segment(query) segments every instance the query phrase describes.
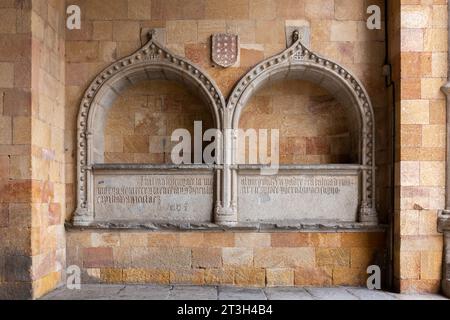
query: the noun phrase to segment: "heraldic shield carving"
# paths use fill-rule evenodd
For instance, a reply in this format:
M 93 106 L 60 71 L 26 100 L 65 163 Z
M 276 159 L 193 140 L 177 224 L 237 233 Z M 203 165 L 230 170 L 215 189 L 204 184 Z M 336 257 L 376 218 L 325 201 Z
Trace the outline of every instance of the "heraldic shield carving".
M 221 34 L 214 34 L 212 37 L 212 59 L 214 63 L 220 66 L 225 68 L 233 66 L 237 62 L 239 54 L 239 35 L 219 33 Z

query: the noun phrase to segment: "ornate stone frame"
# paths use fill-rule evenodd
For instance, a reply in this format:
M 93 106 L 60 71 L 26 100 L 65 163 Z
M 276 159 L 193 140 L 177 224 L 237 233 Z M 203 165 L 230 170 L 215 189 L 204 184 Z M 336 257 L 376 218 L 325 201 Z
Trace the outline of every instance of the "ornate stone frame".
M 131 55 L 111 64 L 98 75 L 87 89 L 81 102 L 78 119 L 77 146 L 77 207 L 73 221 L 76 226 L 88 226 L 94 222 L 92 191 L 93 185 L 93 166 L 100 155 L 94 148 L 94 141 L 102 131 L 97 125 L 95 119 L 102 116 L 121 91 L 136 82 L 145 79 L 164 79 L 180 81 L 197 91 L 210 108 L 217 128 L 221 129 L 222 120 L 225 101 L 221 92 L 213 80 L 200 68 L 187 60 L 172 53 L 154 39 L 154 33 L 151 31 L 149 41 L 141 48 Z
M 364 225 L 378 225 L 378 219 L 375 207 L 375 132 L 373 108 L 367 93 L 360 81 L 343 67 L 312 52 L 301 43 L 298 30 L 293 33 L 294 44 L 283 52 L 260 63 L 241 79 L 230 96 L 227 104 L 217 85 L 205 72 L 186 59 L 176 56 L 153 39 L 153 32 L 148 43 L 131 55 L 112 64 L 101 72 L 90 85 L 84 95 L 80 107 L 78 121 L 77 150 L 77 207 L 74 218 L 74 226 L 90 226 L 94 225 L 93 196 L 93 175 L 94 165 L 101 163 L 101 152 L 94 147 L 102 144 L 101 140 L 97 141 L 103 131 L 96 121 L 99 117 L 104 117 L 108 108 L 123 89 L 143 79 L 164 79 L 180 81 L 197 91 L 211 109 L 217 128 L 223 131 L 222 151 L 223 164 L 215 167 L 217 182 L 214 222 L 219 225 L 233 226 L 238 224 L 237 192 L 237 174 L 238 166 L 234 158 L 234 152 L 240 113 L 249 98 L 263 84 L 271 79 L 281 79 L 293 76 L 321 84 L 339 99 L 350 101 L 358 120 L 361 137 L 360 148 L 360 161 L 358 165 L 362 178 L 362 194 L 358 221 Z
M 224 127 L 229 133 L 224 135 L 224 146 L 225 166 L 224 164 L 222 186 L 224 194 L 219 209 L 216 213 L 216 221 L 225 224 L 234 224 L 238 222 L 237 196 L 237 166 L 233 152 L 237 138 L 240 114 L 249 98 L 265 83 L 271 79 L 278 80 L 294 76 L 320 84 L 327 89 L 339 99 L 350 101 L 359 117 L 361 138 L 360 169 L 362 173 L 362 197 L 359 212 L 359 223 L 375 225 L 379 223 L 375 205 L 375 173 L 376 169 L 374 157 L 375 153 L 375 125 L 373 108 L 368 95 L 361 82 L 353 75 L 343 67 L 336 63 L 320 56 L 307 48 L 302 43 L 298 31 L 294 31 L 293 45 L 281 53 L 261 62 L 245 75 L 237 85 L 229 98 L 224 115 Z
M 447 83 L 440 90 L 446 95 L 446 131 L 447 129 L 446 138 L 446 145 L 447 149 L 446 154 L 446 190 L 445 209 L 439 213 L 438 224 L 438 231 L 444 234 L 444 241 L 443 264 L 442 290 L 447 297 L 450 297 L 450 48 L 449 46 L 448 55 L 448 76 Z M 450 31 L 450 5 L 448 5 L 448 30 Z M 448 35 L 450 45 L 450 32 Z

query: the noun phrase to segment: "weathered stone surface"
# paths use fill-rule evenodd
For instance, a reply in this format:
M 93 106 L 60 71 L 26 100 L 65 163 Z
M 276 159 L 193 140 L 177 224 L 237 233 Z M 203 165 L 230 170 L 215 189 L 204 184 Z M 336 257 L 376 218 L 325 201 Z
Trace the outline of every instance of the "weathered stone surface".
M 248 300 L 267 300 L 267 298 L 264 293 L 263 290 L 259 289 L 252 289 L 234 288 L 220 287 L 218 293 L 218 299 L 221 300 L 239 300 L 243 301 Z
M 305 268 L 301 268 L 295 268 L 295 277 L 294 282 L 296 286 L 306 286 L 323 287 L 332 286 L 332 268 Z
M 379 76 L 384 39 L 383 32 L 367 30 L 360 0 L 356 6 L 351 0 L 290 1 L 213 1 L 199 8 L 192 0 L 181 6 L 173 5 L 177 1 L 118 0 L 110 4 L 105 1 L 82 1 L 83 27 L 81 31 L 69 31 L 64 27 L 65 5 L 57 1 L 39 1 L 24 5 L 19 11 L 9 0 L 0 9 L 1 66 L 0 93 L 1 130 L 0 135 L 1 155 L 11 159 L 1 172 L 6 181 L 27 179 L 42 180 L 32 184 L 31 193 L 25 180 L 2 184 L 1 202 L 33 202 L 33 206 L 19 215 L 14 211 L 0 213 L 1 243 L 8 245 L 14 242 L 20 252 L 39 256 L 49 249 L 49 256 L 57 256 L 64 246 L 61 224 L 75 209 L 76 160 L 77 154 L 76 112 L 89 82 L 106 66 L 105 61 L 114 60 L 139 48 L 141 29 L 168 26 L 168 39 L 179 54 L 184 55 L 188 45 L 206 44 L 210 33 L 227 32 L 239 34 L 247 48 L 261 48 L 265 57 L 278 53 L 285 48 L 286 19 L 305 19 L 311 22 L 311 47 L 350 68 L 364 83 L 376 110 L 377 142 L 377 187 L 370 189 L 377 194 L 385 194 L 379 190 L 388 190 L 389 171 L 386 151 L 392 143 L 384 132 L 389 119 L 383 111 L 386 103 L 384 83 Z M 436 233 L 435 210 L 444 208 L 445 149 L 442 132 L 445 127 L 445 100 L 439 88 L 446 82 L 447 43 L 445 30 L 448 26 L 446 7 L 441 1 L 410 1 L 400 4 L 394 3 L 393 16 L 401 21 L 401 30 L 394 30 L 397 46 L 392 53 L 393 75 L 401 88 L 399 125 L 400 137 L 399 151 L 400 181 L 397 199 L 400 208 L 397 246 L 406 250 L 398 252 L 399 286 L 402 290 L 436 290 L 439 286 L 439 253 L 442 248 L 441 236 Z M 350 265 L 336 269 L 336 276 L 346 282 L 345 276 L 348 269 L 361 269 L 373 261 L 364 251 L 372 253 L 374 247 L 385 247 L 384 241 L 363 240 L 343 235 L 342 239 L 317 239 L 306 246 L 328 249 L 351 248 Z M 75 249 L 69 249 L 68 257 L 82 266 L 83 248 L 113 246 L 114 267 L 133 267 L 130 248 L 156 246 L 155 242 L 134 238 L 120 251 L 116 250 L 117 241 L 100 238 L 86 240 L 80 237 Z M 294 152 L 283 160 L 292 163 L 306 161 L 332 161 L 323 153 L 332 152 L 335 139 L 329 144 L 308 135 L 309 139 L 286 141 L 286 150 Z M 357 223 L 285 223 L 257 224 L 244 230 L 251 232 L 262 230 L 358 231 Z M 155 223 L 116 224 L 109 222 L 97 225 L 101 228 L 140 228 L 148 230 L 203 231 L 207 229 L 220 230 L 218 226 L 200 223 L 191 225 Z M 290 112 L 285 122 L 291 124 L 287 130 L 293 132 L 320 129 L 331 135 L 339 134 L 320 116 L 303 124 Z M 220 71 L 211 71 L 221 87 L 226 89 L 234 86 L 247 70 L 237 68 L 225 75 Z M 166 156 L 135 153 L 131 158 L 114 154 L 104 156 L 117 162 L 163 162 Z M 261 125 L 274 123 L 269 116 L 275 106 L 261 104 L 254 116 Z M 38 275 L 51 274 L 36 284 L 36 288 L 45 288 L 54 281 L 53 264 L 45 263 Z M 203 236 L 186 239 L 183 246 L 191 250 L 197 246 L 209 247 Z M 278 248 L 297 248 L 301 242 L 279 239 L 272 242 Z M 135 127 L 116 123 L 116 128 L 133 136 Z M 145 143 L 128 142 L 128 150 L 141 152 Z M 150 101 L 144 108 L 156 113 L 163 106 Z M 181 105 L 170 101 L 164 106 L 171 111 L 181 111 Z M 215 246 L 233 247 L 232 240 L 217 240 Z M 387 211 L 385 198 L 376 202 L 382 213 Z M 245 68 L 261 56 L 250 53 Z M 244 244 L 250 248 L 269 247 L 265 239 L 260 245 Z M 177 247 L 177 241 L 163 242 L 162 247 Z M 277 91 L 279 95 L 287 102 L 288 91 Z M 324 109 L 305 103 L 315 112 L 321 113 Z M 123 140 L 113 152 L 123 153 Z M 156 139 L 163 139 L 171 132 L 164 132 Z M 166 120 L 175 126 L 183 122 Z M 316 153 L 305 159 L 305 152 Z M 404 212 L 421 208 L 419 213 Z M 33 19 L 30 18 L 30 5 L 33 11 Z M 157 132 L 164 126 L 155 125 Z M 159 145 L 154 140 L 149 146 Z M 125 256 L 128 248 L 131 257 Z M 5 248 L 0 243 L 0 253 Z M 322 255 L 322 262 L 329 260 Z M 410 269 L 402 263 L 410 263 Z
M 172 284 L 197 285 L 204 285 L 205 283 L 205 270 L 203 269 L 182 269 L 178 268 L 170 271 L 170 283 Z
M 180 244 L 180 235 L 175 233 L 151 233 L 147 235 L 148 239 L 148 246 L 151 247 L 178 247 Z
M 224 248 L 223 251 L 223 262 L 224 266 L 252 266 L 253 264 L 253 249 L 247 248 Z
M 217 289 L 213 287 L 204 287 L 182 286 L 175 286 L 170 292 L 168 299 L 171 300 L 217 300 Z
M 129 220 L 169 220 L 206 222 L 211 220 L 213 200 L 212 175 L 147 175 L 129 176 L 123 175 L 95 175 L 95 220 L 100 221 Z
M 266 288 L 264 291 L 269 301 L 270 300 L 281 300 L 285 301 L 288 300 L 313 300 L 313 297 L 303 288 Z
M 396 300 L 396 299 L 393 294 L 388 293 L 386 292 L 375 290 L 369 290 L 361 288 L 347 288 L 347 291 L 359 298 L 361 300 Z
M 102 268 L 113 267 L 114 263 L 113 258 L 113 252 L 112 248 L 83 248 L 83 267 L 88 268 Z
M 186 268 L 191 267 L 191 250 L 187 248 L 147 248 L 143 247 L 141 248 L 132 248 L 132 261 L 134 266 L 139 268 L 162 269 Z
M 265 270 L 261 268 L 256 268 L 243 267 L 235 269 L 235 284 L 239 286 L 261 287 L 265 287 Z
M 108 268 L 104 269 L 100 269 L 100 278 L 102 282 L 110 284 L 119 284 L 123 282 L 123 270 L 121 269 Z
M 266 272 L 266 276 L 267 286 L 270 287 L 284 287 L 293 286 L 294 284 L 294 269 L 276 268 L 272 269 L 267 269 Z
M 171 287 L 165 286 L 167 287 L 161 286 L 127 286 L 120 290 L 119 294 L 112 298 L 120 300 L 128 300 L 126 299 L 135 300 L 167 300 L 169 296 Z
M 218 248 L 196 248 L 192 250 L 192 268 L 218 268 L 222 267 L 222 250 Z
M 232 269 L 206 269 L 205 272 L 205 284 L 208 285 L 233 285 L 234 283 L 234 270 Z
M 162 270 L 140 269 L 123 269 L 123 282 L 131 284 L 141 283 L 156 284 L 170 284 L 170 274 L 168 270 Z
M 358 200 L 355 196 L 358 192 L 358 176 L 316 176 L 303 176 L 299 175 L 276 177 L 265 177 L 245 175 L 241 175 L 239 181 L 239 203 L 242 221 L 299 220 L 321 220 L 356 221 L 358 205 Z M 277 216 L 272 215 L 276 212 Z
M 342 247 L 351 247 L 372 248 L 379 248 L 384 246 L 385 242 L 385 234 L 376 232 L 372 233 L 345 233 L 341 235 Z
M 192 300 L 202 300 L 206 299 L 219 300 L 255 300 L 259 301 L 268 300 L 318 300 L 322 298 L 330 299 L 342 297 L 347 298 L 349 294 L 358 299 L 365 300 L 447 300 L 443 297 L 438 295 L 423 295 L 417 294 L 411 295 L 397 294 L 381 291 L 375 291 L 362 288 L 341 288 L 337 293 L 335 289 L 323 288 L 308 289 L 302 288 L 284 288 L 286 287 L 259 289 L 239 288 L 225 287 L 221 286 L 217 288 L 210 287 L 175 286 L 172 288 L 168 286 L 140 285 L 83 285 L 81 290 L 68 290 L 64 288 L 59 289 L 45 296 L 42 300 L 112 300 L 116 299 L 125 300 L 165 300 L 169 299 Z
M 43 298 L 43 300 L 109 300 L 114 298 L 118 293 L 126 287 L 123 285 L 83 285 L 81 290 L 68 290 L 60 289 L 53 292 Z
M 341 248 L 335 249 L 320 248 L 316 250 L 316 257 L 318 266 L 333 266 L 350 267 L 350 250 Z
M 329 288 L 325 289 L 315 288 L 308 288 L 306 289 L 315 299 L 322 300 L 357 300 L 359 299 L 347 291 L 343 288 Z
M 245 248 L 269 247 L 271 246 L 271 234 L 267 233 L 236 233 L 235 236 L 235 243 L 236 247 Z
M 235 243 L 235 238 L 233 233 L 219 232 L 213 232 L 209 233 L 205 233 L 204 235 L 204 239 L 205 243 L 208 247 L 214 247 L 218 248 L 227 247 L 234 247 Z
M 271 241 L 272 248 L 273 247 L 279 247 L 283 248 L 294 247 L 308 247 L 310 244 L 310 239 L 311 235 L 307 233 L 298 233 L 292 232 L 290 233 L 276 233 L 272 234 Z
M 315 254 L 313 248 L 278 248 L 264 249 L 266 248 L 258 249 L 260 248 L 254 250 L 254 264 L 256 267 L 273 268 L 284 268 L 307 267 L 311 267 L 315 265 Z
M 333 269 L 333 286 L 348 286 L 361 287 L 367 284 L 368 275 L 366 268 L 362 269 L 343 267 L 337 267 Z

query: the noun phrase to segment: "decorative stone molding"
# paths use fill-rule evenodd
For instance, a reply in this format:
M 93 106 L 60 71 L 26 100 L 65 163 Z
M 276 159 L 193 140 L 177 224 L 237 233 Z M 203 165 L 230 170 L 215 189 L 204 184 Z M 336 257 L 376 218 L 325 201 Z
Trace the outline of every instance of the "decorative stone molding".
M 439 213 L 438 222 L 438 231 L 444 233 L 444 243 L 443 266 L 443 271 L 442 288 L 445 295 L 450 297 L 450 49 L 449 47 L 448 58 L 449 66 L 447 83 L 440 90 L 446 95 L 446 112 L 447 116 L 446 121 L 446 131 L 447 129 L 446 138 L 447 149 L 446 156 L 446 190 L 445 209 Z M 449 27 L 450 29 L 450 4 L 448 7 Z M 449 34 L 449 42 L 450 40 L 450 32 Z
M 447 133 L 446 138 L 447 142 L 446 165 L 446 193 L 445 210 L 447 214 L 450 214 L 450 151 L 449 153 L 450 147 L 450 70 L 449 72 L 449 80 L 446 85 L 444 85 L 441 89 L 441 91 L 445 94 L 447 102 L 447 120 L 446 118 Z M 449 60 L 450 62 L 450 57 Z
M 442 285 L 443 293 L 448 297 L 450 297 L 450 232 L 446 232 L 444 238 L 444 257 L 443 276 Z
M 362 174 L 362 194 L 359 212 L 359 223 L 378 224 L 378 219 L 375 204 L 375 173 L 376 169 L 374 157 L 375 153 L 375 124 L 373 108 L 367 92 L 361 82 L 344 67 L 313 52 L 304 46 L 299 36 L 299 31 L 293 31 L 293 45 L 281 53 L 261 62 L 245 75 L 235 88 L 230 97 L 224 115 L 224 127 L 234 131 L 238 129 L 240 117 L 242 111 L 253 94 L 267 82 L 280 80 L 297 78 L 305 80 L 321 85 L 345 105 L 351 104 L 358 124 L 361 138 L 360 163 Z M 227 197 L 223 207 L 229 208 L 228 212 L 232 212 L 237 202 L 237 175 L 236 171 L 225 165 L 223 190 L 229 190 L 232 194 Z M 232 159 L 231 164 L 235 165 L 235 154 L 226 154 L 234 151 L 236 147 L 223 149 L 227 159 Z M 236 138 L 231 135 L 225 135 L 226 143 L 231 144 L 230 139 L 236 144 Z M 237 222 L 237 212 L 234 217 Z
M 444 294 L 448 297 L 450 297 L 450 151 L 450 84 L 450 80 L 441 90 L 446 94 L 447 98 L 447 141 L 446 164 L 446 204 L 445 210 L 443 210 L 439 213 L 438 222 L 438 231 L 444 234 L 443 268 L 442 289 Z
M 149 35 L 150 40 L 141 48 L 131 55 L 111 64 L 98 75 L 88 88 L 82 99 L 78 116 L 77 155 L 77 207 L 74 217 L 74 224 L 80 226 L 88 226 L 94 221 L 93 202 L 93 165 L 101 163 L 103 155 L 103 144 L 102 140 L 103 126 L 107 111 L 122 90 L 142 80 L 163 79 L 179 81 L 198 93 L 211 110 L 217 128 L 221 129 L 222 115 L 225 108 L 225 99 L 214 81 L 200 68 L 187 60 L 172 53 L 155 40 L 152 31 Z
M 198 67 L 185 59 L 174 55 L 157 42 L 150 33 L 150 41 L 133 54 L 114 63 L 100 73 L 87 90 L 81 102 L 78 121 L 77 208 L 74 219 L 74 226 L 89 227 L 103 225 L 158 225 L 157 221 L 132 222 L 96 221 L 94 214 L 94 186 L 100 170 L 108 180 L 107 170 L 115 170 L 123 175 L 131 171 L 158 174 L 164 173 L 168 170 L 177 174 L 198 169 L 207 170 L 202 165 L 189 167 L 138 165 L 129 165 L 119 166 L 103 165 L 104 149 L 103 133 L 108 110 L 122 91 L 142 80 L 162 79 L 179 81 L 197 93 L 210 108 L 217 128 L 222 131 L 222 164 L 210 167 L 214 181 L 214 223 L 225 228 L 238 228 L 246 223 L 238 219 L 238 200 L 239 170 L 254 170 L 240 166 L 236 161 L 234 151 L 236 147 L 237 131 L 241 112 L 250 98 L 261 86 L 269 81 L 300 78 L 318 84 L 346 105 L 350 104 L 360 140 L 359 164 L 355 165 L 325 166 L 284 166 L 281 170 L 295 174 L 307 173 L 332 174 L 346 172 L 354 177 L 358 176 L 357 182 L 353 184 L 359 192 L 352 193 L 355 212 L 359 209 L 359 215 L 349 221 L 309 221 L 304 223 L 317 226 L 334 224 L 334 226 L 354 224 L 358 227 L 368 227 L 377 226 L 378 221 L 375 206 L 374 186 L 375 182 L 375 139 L 374 116 L 371 103 L 366 91 L 359 80 L 343 67 L 310 51 L 301 41 L 299 31 L 294 31 L 293 36 L 293 45 L 281 53 L 260 63 L 241 79 L 230 96 L 227 105 L 222 94 L 212 79 Z M 264 225 L 286 225 L 287 229 L 297 225 L 302 229 L 304 225 L 300 217 L 295 221 L 278 222 L 260 221 Z M 162 224 L 177 223 L 170 221 Z

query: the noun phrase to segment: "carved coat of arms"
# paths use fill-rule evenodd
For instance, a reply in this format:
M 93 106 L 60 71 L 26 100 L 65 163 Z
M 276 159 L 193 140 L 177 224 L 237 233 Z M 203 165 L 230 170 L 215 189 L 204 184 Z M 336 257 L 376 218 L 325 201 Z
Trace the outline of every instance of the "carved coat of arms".
M 238 59 L 239 53 L 239 37 L 238 35 L 219 33 L 221 34 L 214 34 L 212 37 L 212 59 L 214 63 L 220 66 L 225 68 L 230 67 L 236 63 Z

